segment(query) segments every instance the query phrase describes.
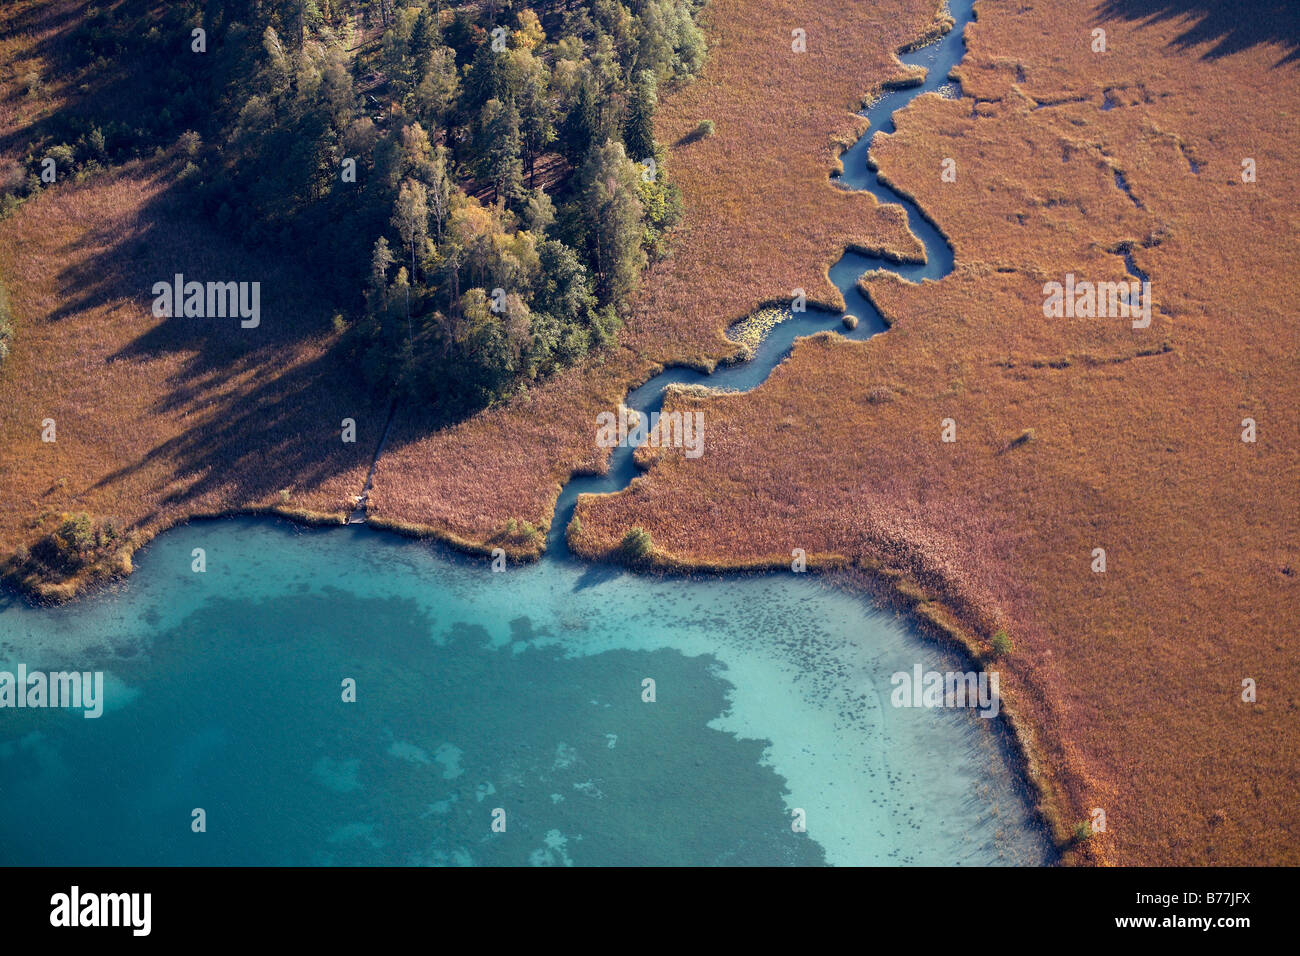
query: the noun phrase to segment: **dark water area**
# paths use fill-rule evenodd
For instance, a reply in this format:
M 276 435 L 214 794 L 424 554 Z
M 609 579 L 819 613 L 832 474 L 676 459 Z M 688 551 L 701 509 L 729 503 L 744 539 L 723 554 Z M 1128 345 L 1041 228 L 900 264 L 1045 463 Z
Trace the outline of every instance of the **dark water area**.
M 970 709 L 891 707 L 892 673 L 962 669 L 960 662 L 860 596 L 807 575 L 659 579 L 554 560 L 494 573 L 488 563 L 358 526 L 311 530 L 257 518 L 187 524 L 160 537 L 138 555 L 138 570 L 124 585 L 61 608 L 34 608 L 15 602 L 0 610 L 0 670 L 103 670 L 104 714 L 89 720 L 79 710 L 0 709 L 0 864 L 510 864 L 973 864 L 1043 862 L 1049 854 L 996 734 Z M 205 549 L 207 571 L 192 571 L 193 548 Z M 191 831 L 195 808 L 206 813 L 206 832 Z M 504 813 L 505 832 L 491 830 L 495 810 Z M 343 700 L 346 679 L 355 681 L 355 702 Z M 806 833 L 793 830 L 796 809 L 806 818 Z
M 653 578 L 575 561 L 562 540 L 578 493 L 618 491 L 636 475 L 631 448 L 618 448 L 607 476 L 573 479 L 563 491 L 543 561 L 496 574 L 488 562 L 355 526 L 322 531 L 257 518 L 196 522 L 164 534 L 136 556 L 136 573 L 123 584 L 59 609 L 0 604 L 0 670 L 103 671 L 104 714 L 89 720 L 78 710 L 0 708 L 0 865 L 596 865 L 1043 864 L 1053 857 L 993 722 L 961 707 L 898 707 L 890 701 L 896 674 L 967 671 L 967 662 L 922 637 L 912 624 L 827 579 L 797 574 Z M 892 113 L 918 95 L 946 88 L 973 4 L 952 3 L 958 27 L 943 40 L 902 57 L 930 70 L 923 85 L 891 92 L 867 111 L 873 129 L 845 155 L 841 185 L 902 205 L 928 256 L 923 265 L 847 252 L 830 273 L 860 324 L 848 337 L 866 339 L 886 326 L 854 285 L 862 272 L 883 267 L 910 281 L 941 278 L 952 270 L 952 250 L 917 208 L 879 181 L 868 154 L 871 135 L 893 130 Z M 668 383 L 697 383 L 745 391 L 761 383 L 801 335 L 842 326 L 839 315 L 812 310 L 775 325 L 749 361 L 704 374 L 672 368 L 629 394 L 628 407 L 658 412 Z M 192 569 L 201 547 L 207 570 Z

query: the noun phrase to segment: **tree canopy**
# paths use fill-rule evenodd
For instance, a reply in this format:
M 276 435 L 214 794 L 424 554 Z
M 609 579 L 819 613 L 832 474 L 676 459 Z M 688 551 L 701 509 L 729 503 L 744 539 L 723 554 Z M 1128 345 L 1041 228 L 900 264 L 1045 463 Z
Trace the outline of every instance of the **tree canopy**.
M 593 0 L 589 4 L 497 2 L 461 6 L 428 0 L 185 0 L 165 5 L 127 0 L 92 10 L 73 36 L 76 54 L 134 90 L 150 108 L 146 117 L 120 115 L 109 101 L 55 120 L 46 141 L 34 144 L 27 158 L 31 174 L 0 199 L 7 207 L 42 188 L 37 172 L 48 154 L 67 169 L 88 171 L 161 149 L 179 151 L 185 166 L 176 185 L 198 212 L 246 245 L 298 258 L 318 275 L 347 321 L 346 342 L 371 385 L 422 402 L 450 417 L 497 400 L 610 341 L 647 260 L 664 253 L 664 235 L 680 215 L 681 204 L 652 131 L 659 89 L 688 80 L 701 66 L 707 48 L 694 19 L 701 0 Z M 193 31 L 203 30 L 204 51 L 190 53 Z

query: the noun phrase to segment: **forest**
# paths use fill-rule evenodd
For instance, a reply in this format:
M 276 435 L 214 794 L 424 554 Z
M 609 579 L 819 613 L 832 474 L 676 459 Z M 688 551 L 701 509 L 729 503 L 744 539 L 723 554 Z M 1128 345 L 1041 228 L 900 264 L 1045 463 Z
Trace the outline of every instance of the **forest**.
M 296 259 L 325 285 L 341 341 L 369 388 L 424 406 L 447 421 L 490 404 L 610 343 L 646 264 L 667 253 L 667 232 L 681 216 L 681 201 L 652 128 L 659 95 L 697 74 L 707 54 L 695 0 L 488 2 L 460 6 L 425 0 L 193 0 L 165 5 L 126 0 L 92 10 L 73 35 L 67 65 L 85 76 L 88 95 L 55 115 L 27 151 L 23 171 L 6 175 L 0 215 L 47 186 L 43 169 L 81 178 L 107 166 L 169 150 L 179 155 L 176 193 L 197 215 L 251 248 Z

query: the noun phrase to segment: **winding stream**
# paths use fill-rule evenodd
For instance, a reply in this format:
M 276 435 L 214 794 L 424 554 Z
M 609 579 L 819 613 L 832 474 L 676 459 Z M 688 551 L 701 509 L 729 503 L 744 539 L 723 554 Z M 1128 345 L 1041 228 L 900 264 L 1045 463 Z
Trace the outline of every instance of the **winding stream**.
M 886 92 L 863 113 L 871 123 L 866 133 L 841 156 L 844 172 L 833 180 L 844 188 L 871 192 L 881 203 L 903 206 L 910 229 L 925 247 L 926 262 L 898 262 L 849 250 L 829 269 L 829 278 L 844 296 L 846 313 L 810 309 L 802 313 L 790 313 L 765 336 L 749 361 L 720 367 L 711 374 L 683 367 L 671 367 L 630 392 L 623 404 L 645 416 L 662 410 L 665 388 L 675 384 L 700 384 L 715 388 L 743 392 L 759 386 L 790 353 L 797 338 L 829 330 L 837 331 L 853 340 L 865 340 L 888 329 L 874 305 L 857 288 L 857 279 L 869 270 L 887 270 L 910 282 L 941 279 L 953 271 L 953 252 L 946 239 L 912 202 L 881 182 L 868 154 L 872 139 L 877 132 L 894 133 L 893 114 L 922 94 L 936 92 L 955 98 L 960 96 L 960 88 L 948 75 L 964 54 L 964 29 L 973 18 L 974 0 L 950 0 L 949 7 L 956 26 L 935 43 L 899 56 L 905 65 L 923 67 L 928 71 L 922 84 Z M 568 556 L 565 534 L 579 495 L 622 491 L 640 473 L 633 459 L 635 446 L 614 448 L 606 475 L 577 477 L 568 482 L 560 496 L 547 541 L 548 555 Z M 847 312 L 860 319 L 856 330 L 845 330 L 841 319 Z
M 0 865 L 207 865 L 1040 864 L 1053 859 L 992 722 L 962 707 L 891 707 L 892 674 L 966 670 L 966 662 L 828 578 L 794 574 L 650 578 L 568 557 L 562 535 L 579 493 L 623 488 L 635 473 L 631 449 L 617 449 L 608 476 L 572 480 L 562 494 L 546 559 L 493 574 L 485 561 L 359 526 L 316 530 L 262 518 L 196 521 L 162 535 L 139 553 L 131 579 L 69 606 L 43 609 L 0 598 L 0 670 L 102 671 L 103 714 L 87 720 L 78 709 L 0 709 Z M 864 270 L 885 267 L 912 281 L 948 274 L 953 259 L 941 235 L 868 169 L 866 139 L 845 154 L 844 184 L 902 204 L 927 251 L 927 263 L 898 265 L 851 252 L 830 273 L 861 323 L 849 336 L 865 339 L 885 326 L 853 284 Z M 751 361 L 706 375 L 674 368 L 630 393 L 629 406 L 656 411 L 667 383 L 704 381 L 729 388 L 752 389 L 788 353 L 795 337 L 839 325 L 839 315 L 806 313 L 775 326 Z M 959 26 L 940 42 L 903 58 L 931 70 L 924 85 L 892 93 L 868 111 L 874 131 L 892 129 L 891 112 L 939 85 L 959 56 L 971 0 L 952 3 Z

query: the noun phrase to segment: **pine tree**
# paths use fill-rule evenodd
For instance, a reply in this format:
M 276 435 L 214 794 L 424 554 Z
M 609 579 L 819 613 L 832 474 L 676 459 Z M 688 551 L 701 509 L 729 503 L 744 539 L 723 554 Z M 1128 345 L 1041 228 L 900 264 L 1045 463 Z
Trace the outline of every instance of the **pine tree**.
M 641 243 L 644 231 L 644 212 L 637 195 L 638 172 L 635 164 L 628 160 L 622 144 L 611 140 L 592 151 L 580 174 L 580 198 L 582 214 L 587 228 L 587 239 L 600 302 L 606 304 L 615 303 L 635 288 L 646 259 Z
M 411 56 L 411 21 L 400 13 L 394 18 L 392 27 L 384 33 L 382 40 L 381 64 L 392 90 L 399 102 L 404 101 L 413 89 L 416 81 L 415 70 L 416 65 Z
M 628 156 L 634 160 L 641 161 L 654 156 L 653 120 L 657 101 L 654 74 L 647 70 L 642 70 L 639 74 L 629 102 L 627 122 L 624 133 L 624 140 Z
M 468 116 L 478 116 L 490 99 L 504 100 L 507 96 L 506 53 L 492 50 L 491 41 L 485 41 L 480 45 L 466 74 L 463 89 L 461 107 Z
M 538 154 L 555 139 L 554 117 L 548 94 L 548 77 L 540 61 L 529 56 L 523 76 L 518 101 L 521 125 L 522 145 L 527 164 L 530 188 L 535 186 L 535 162 Z
M 521 150 L 519 113 L 513 101 L 505 105 L 494 99 L 486 103 L 480 126 L 480 167 L 484 178 L 493 183 L 493 201 L 504 201 L 511 205 L 517 203 L 523 196 Z
M 567 159 L 575 166 L 584 163 L 588 153 L 597 142 L 600 131 L 599 112 L 590 80 L 585 76 L 579 88 L 575 102 L 564 122 L 562 132 L 562 144 Z
M 415 66 L 417 83 L 423 79 L 432 54 L 439 46 L 441 42 L 440 30 L 432 12 L 427 7 L 418 14 L 413 27 L 410 40 L 410 54 Z

